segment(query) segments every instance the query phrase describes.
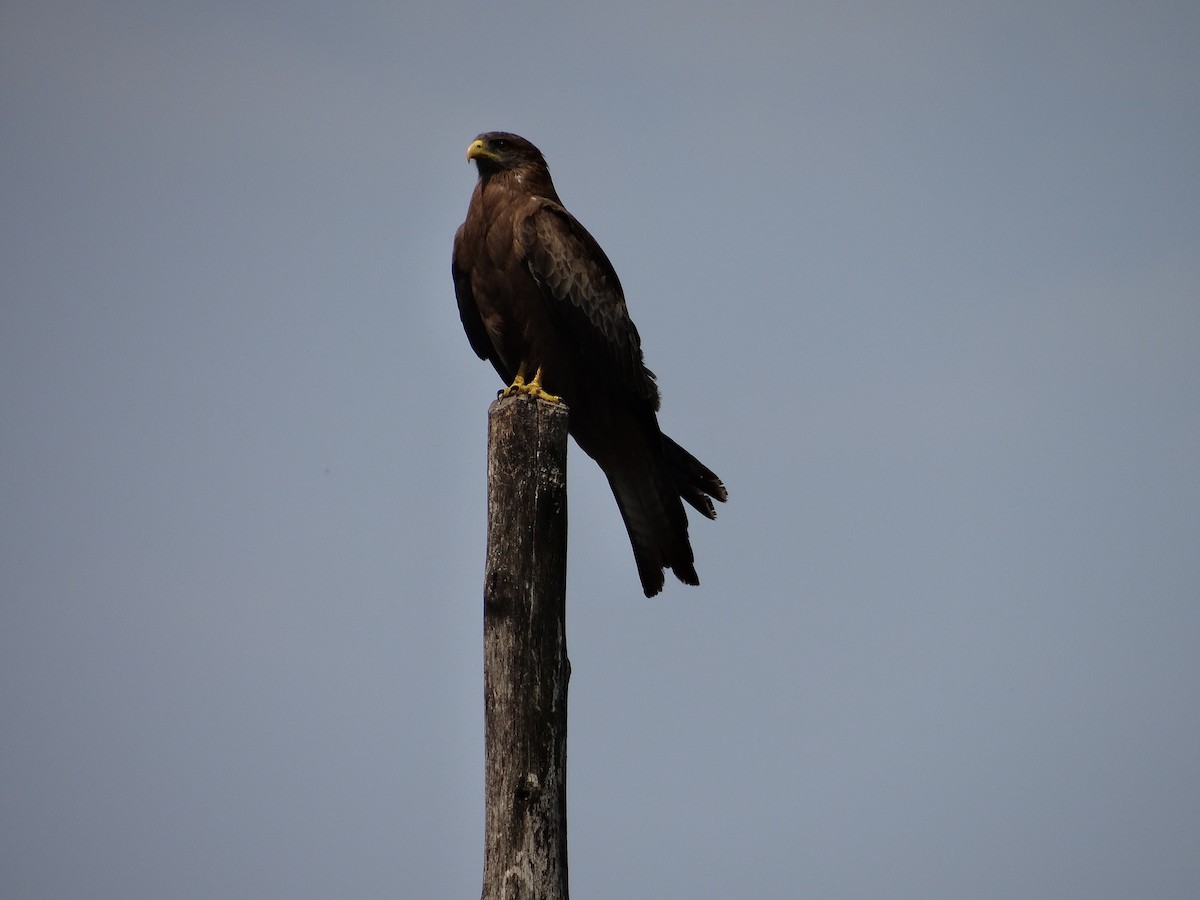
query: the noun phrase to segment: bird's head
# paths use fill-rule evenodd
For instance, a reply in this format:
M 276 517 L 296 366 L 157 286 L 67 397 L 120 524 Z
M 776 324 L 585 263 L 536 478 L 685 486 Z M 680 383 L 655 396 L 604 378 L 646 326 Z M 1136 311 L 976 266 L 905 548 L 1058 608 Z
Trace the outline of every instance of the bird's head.
M 467 151 L 467 159 L 476 161 L 481 177 L 487 177 L 500 172 L 522 169 L 529 169 L 540 172 L 547 172 L 547 167 L 541 152 L 529 141 L 517 135 L 504 132 L 490 132 L 479 135 L 470 145 Z

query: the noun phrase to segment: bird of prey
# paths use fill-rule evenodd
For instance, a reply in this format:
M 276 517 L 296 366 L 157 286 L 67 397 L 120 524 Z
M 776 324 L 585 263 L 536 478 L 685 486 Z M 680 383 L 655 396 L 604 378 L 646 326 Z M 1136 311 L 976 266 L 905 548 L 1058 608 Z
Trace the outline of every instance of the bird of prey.
M 630 318 L 618 276 L 600 245 L 560 202 L 541 151 L 524 138 L 502 131 L 480 134 L 468 147 L 467 158 L 477 163 L 478 177 L 465 219 L 454 238 L 452 273 L 461 321 L 477 356 L 490 361 L 512 394 L 518 392 L 568 404 L 568 429 L 580 447 L 599 464 L 610 484 L 631 542 L 641 583 L 647 598 L 660 592 L 668 567 L 684 584 L 699 584 L 682 500 L 709 518 L 716 518 L 712 500 L 725 501 L 728 495 L 721 479 L 661 431 L 657 419 L 660 399 L 654 375 L 644 364 L 639 333 Z

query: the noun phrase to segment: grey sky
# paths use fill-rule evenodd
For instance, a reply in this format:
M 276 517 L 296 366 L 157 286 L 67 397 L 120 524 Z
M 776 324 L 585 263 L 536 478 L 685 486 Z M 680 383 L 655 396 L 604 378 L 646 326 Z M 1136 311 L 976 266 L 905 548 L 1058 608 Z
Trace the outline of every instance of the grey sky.
M 573 898 L 1189 898 L 1200 889 L 1200 24 L 1196 3 L 610 3 L 601 4 L 8 2 L 0 21 L 0 890 L 11 898 L 445 898 L 477 895 L 482 864 L 482 603 L 485 410 L 499 384 L 461 335 L 449 277 L 450 244 L 475 180 L 464 150 L 480 130 L 521 132 L 545 151 L 561 195 L 615 261 L 664 395 L 663 428 L 724 477 L 732 496 L 716 522 L 692 521 L 701 586 L 644 599 L 614 503 L 598 470 L 576 451 L 571 462 L 569 835 Z

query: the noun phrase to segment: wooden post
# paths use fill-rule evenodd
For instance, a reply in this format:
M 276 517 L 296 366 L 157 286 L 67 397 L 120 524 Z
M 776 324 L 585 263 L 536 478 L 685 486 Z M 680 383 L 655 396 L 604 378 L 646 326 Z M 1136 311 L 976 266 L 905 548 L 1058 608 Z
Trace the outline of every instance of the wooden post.
M 485 851 L 482 900 L 568 900 L 566 825 L 566 742 L 569 663 L 566 650 L 565 601 L 567 530 L 566 462 L 567 412 L 566 406 L 517 395 L 494 402 L 489 410 L 487 551 L 484 598 L 485 761 Z

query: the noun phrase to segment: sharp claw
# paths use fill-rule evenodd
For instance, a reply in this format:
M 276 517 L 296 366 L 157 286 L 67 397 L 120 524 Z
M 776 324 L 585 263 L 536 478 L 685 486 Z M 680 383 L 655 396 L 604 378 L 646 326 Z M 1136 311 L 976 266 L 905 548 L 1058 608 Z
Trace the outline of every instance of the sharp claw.
M 532 397 L 554 403 L 561 403 L 561 397 L 550 394 L 543 389 L 541 382 L 542 373 L 539 367 L 531 381 L 525 382 L 525 368 L 523 364 L 510 386 L 499 392 L 498 398 L 506 398 L 519 393 L 528 395 Z

